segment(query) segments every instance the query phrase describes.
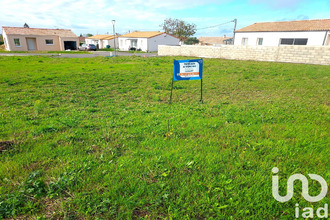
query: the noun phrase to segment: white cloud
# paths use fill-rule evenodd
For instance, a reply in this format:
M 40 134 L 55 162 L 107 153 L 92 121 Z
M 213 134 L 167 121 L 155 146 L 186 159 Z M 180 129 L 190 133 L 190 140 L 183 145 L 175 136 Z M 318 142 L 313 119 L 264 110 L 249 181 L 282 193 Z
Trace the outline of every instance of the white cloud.
M 160 30 L 159 26 L 165 18 L 169 17 L 166 12 L 192 8 L 211 3 L 220 2 L 215 0 L 183 0 L 179 1 L 175 0 L 133 0 L 129 1 L 111 0 L 57 0 L 53 1 L 47 0 L 3 0 L 0 9 L 0 24 L 6 26 L 22 26 L 25 22 L 32 27 L 59 28 L 72 28 L 77 34 L 84 33 L 88 30 L 94 34 L 98 33 L 112 32 L 112 27 L 111 20 L 116 19 L 116 32 L 124 32 L 130 30 L 142 29 L 147 30 Z M 224 2 L 229 0 L 220 0 Z
M 275 1 L 253 0 L 243 0 L 239 1 L 227 0 L 136 0 L 125 1 L 119 0 L 45 0 L 1 0 L 0 15 L 0 26 L 22 26 L 26 22 L 31 27 L 58 28 L 68 28 L 73 30 L 77 34 L 83 33 L 102 34 L 108 32 L 112 33 L 112 25 L 111 20 L 116 20 L 116 29 L 117 33 L 124 33 L 128 31 L 139 30 L 161 30 L 160 24 L 167 18 L 178 18 L 197 25 L 197 29 L 222 23 L 238 17 L 238 28 L 257 22 L 282 19 L 288 15 L 287 8 L 293 9 L 297 7 L 309 7 L 311 6 L 303 3 L 307 0 L 281 0 Z M 325 7 L 321 10 L 313 13 L 305 10 L 290 14 L 291 18 L 300 15 L 306 15 L 312 18 L 317 18 L 319 13 L 326 18 L 325 8 L 329 3 L 324 3 Z M 270 9 L 255 11 L 261 7 L 256 7 L 256 5 L 266 6 Z M 222 28 L 231 29 L 233 25 L 229 24 Z M 219 31 L 214 30 L 214 35 L 218 35 Z M 278 10 L 274 10 L 274 8 L 278 9 L 282 8 L 282 13 Z
M 287 8 L 288 9 L 293 9 L 297 7 L 298 7 L 299 4 L 305 0 L 278 0 L 274 1 L 256 0 L 249 0 L 250 3 L 255 4 L 263 4 L 267 5 L 272 8 L 275 9 Z

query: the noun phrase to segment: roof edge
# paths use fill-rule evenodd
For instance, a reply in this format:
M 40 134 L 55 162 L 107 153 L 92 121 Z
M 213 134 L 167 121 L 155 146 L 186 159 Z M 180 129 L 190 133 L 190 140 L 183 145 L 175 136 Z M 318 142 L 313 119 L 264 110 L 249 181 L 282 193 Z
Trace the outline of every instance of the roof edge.
M 250 25 L 241 28 L 235 31 L 235 33 L 244 32 L 285 32 L 312 31 L 330 31 L 330 27 L 328 27 L 328 21 L 330 23 L 330 19 L 326 18 L 328 19 L 321 19 L 301 20 L 281 21 L 260 22 L 256 22 Z M 296 28 L 292 30 L 289 30 L 284 28 L 284 30 L 268 30 L 270 31 L 265 30 L 250 30 L 256 27 L 260 28 L 261 26 L 261 29 L 266 26 L 269 25 L 279 24 L 282 28 L 285 23 L 289 25 L 293 25 L 298 26 L 302 24 L 302 23 L 306 23 L 313 26 L 311 26 L 306 28 L 306 24 L 303 28 Z M 319 24 L 320 22 L 326 22 L 323 24 L 327 24 L 327 25 L 322 25 L 320 26 L 315 24 Z
M 330 31 L 330 29 L 326 29 L 322 30 L 300 30 L 284 31 L 238 31 L 240 30 L 236 31 L 234 32 L 236 33 L 245 33 L 260 32 L 319 32 L 326 31 Z
M 46 30 L 66 30 L 73 31 L 70 29 L 58 29 L 44 28 L 25 28 L 27 29 L 31 29 Z M 6 26 L 2 26 L 3 30 L 5 28 L 21 28 L 19 29 L 24 28 L 26 27 L 14 27 Z

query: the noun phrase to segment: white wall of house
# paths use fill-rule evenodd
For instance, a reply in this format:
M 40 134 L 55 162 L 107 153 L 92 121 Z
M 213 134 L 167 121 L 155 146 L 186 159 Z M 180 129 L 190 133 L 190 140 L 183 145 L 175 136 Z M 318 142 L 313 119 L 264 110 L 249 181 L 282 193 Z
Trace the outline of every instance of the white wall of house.
M 95 44 L 95 45 L 99 43 L 99 40 L 95 39 L 87 39 L 86 37 L 85 42 L 87 44 Z
M 8 38 L 6 33 L 4 32 L 6 31 L 2 31 L 2 33 L 4 41 L 5 48 L 7 51 L 11 51 L 10 44 L 8 42 Z
M 148 38 L 130 38 L 120 37 L 118 38 L 119 44 L 119 49 L 123 51 L 128 51 L 131 47 L 135 47 L 137 49 L 141 49 L 143 51 L 147 51 L 148 49 Z
M 119 42 L 118 44 L 118 39 L 117 37 L 114 41 L 114 39 L 108 40 L 103 40 L 103 46 L 105 49 L 107 44 L 108 45 L 112 48 L 114 48 L 114 47 L 116 43 L 116 48 L 118 48 Z
M 175 45 L 179 45 L 180 41 L 179 39 L 165 33 L 151 38 L 131 38 L 119 37 L 119 49 L 123 51 L 127 51 L 128 49 L 132 47 L 136 47 L 136 49 L 140 49 L 143 51 L 147 51 L 151 52 L 158 51 L 158 45 L 169 45 L 173 46 Z
M 180 40 L 177 38 L 172 36 L 165 33 L 148 39 L 148 51 L 154 52 L 152 51 L 158 51 L 158 45 L 164 45 L 175 46 L 180 45 Z
M 85 39 L 85 43 L 88 44 L 93 44 L 97 45 L 97 44 L 99 45 L 99 49 L 103 49 L 106 48 L 107 45 L 110 45 L 111 49 L 112 47 L 113 49 L 115 44 L 114 39 L 108 40 L 91 39 L 90 39 Z M 116 43 L 118 49 L 118 38 L 116 38 Z
M 235 40 L 234 44 L 237 45 L 244 45 L 244 41 L 246 42 L 245 46 L 257 46 L 258 44 L 258 38 L 263 38 L 263 42 L 262 45 L 265 46 L 278 46 L 280 43 L 280 39 L 283 38 L 306 38 L 308 39 L 307 44 L 309 46 L 322 46 L 325 41 L 326 43 L 329 36 L 327 32 L 328 31 L 301 31 L 299 32 L 239 32 L 235 33 Z M 243 39 L 243 38 L 247 38 L 247 42 Z

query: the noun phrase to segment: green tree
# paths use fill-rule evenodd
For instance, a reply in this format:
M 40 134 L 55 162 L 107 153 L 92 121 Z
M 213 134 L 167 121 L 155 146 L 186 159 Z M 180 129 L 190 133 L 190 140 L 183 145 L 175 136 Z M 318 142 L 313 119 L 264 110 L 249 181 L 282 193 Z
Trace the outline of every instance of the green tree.
M 191 45 L 198 44 L 199 42 L 199 40 L 195 37 L 188 37 L 184 42 L 184 44 Z
M 167 19 L 165 19 L 163 23 L 159 26 L 162 27 L 165 32 L 173 35 L 177 37 L 182 41 L 183 41 L 196 33 L 196 25 L 194 24 L 190 24 L 182 20 L 169 18 Z
M 3 36 L 4 35 L 0 34 L 0 45 L 4 44 Z
M 93 34 L 88 33 L 84 36 L 89 37 L 93 36 Z

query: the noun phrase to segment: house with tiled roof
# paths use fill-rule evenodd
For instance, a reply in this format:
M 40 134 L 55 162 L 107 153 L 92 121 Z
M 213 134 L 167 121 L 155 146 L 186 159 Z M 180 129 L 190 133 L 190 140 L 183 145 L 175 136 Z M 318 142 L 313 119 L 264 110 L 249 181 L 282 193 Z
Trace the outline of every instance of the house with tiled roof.
M 114 48 L 114 47 L 116 43 L 116 48 L 118 48 L 118 38 L 113 35 L 94 35 L 96 36 L 92 36 L 85 39 L 86 44 L 93 44 L 97 45 L 99 49 L 107 48 L 107 46 L 111 46 L 109 47 Z
M 79 43 L 80 45 L 85 43 L 85 40 L 87 38 L 81 35 L 77 38 L 79 39 Z
M 226 37 L 226 35 L 222 37 L 200 37 L 198 38 L 199 42 L 199 45 L 206 46 L 218 46 L 226 44 L 231 44 L 232 41 L 232 37 Z
M 236 45 L 259 46 L 259 45 L 266 46 L 293 45 L 323 46 L 330 46 L 330 19 L 319 19 L 317 20 L 305 20 L 293 21 L 271 22 L 255 23 L 251 25 L 235 31 L 235 35 L 234 44 Z
M 79 41 L 78 36 L 74 34 L 71 30 L 67 29 L 49 29 L 39 28 L 17 27 L 2 27 L 2 31 L 6 50 L 11 51 L 61 51 L 70 49 L 71 50 L 76 50 L 79 45 Z
M 180 45 L 180 39 L 174 36 L 164 32 L 154 31 L 137 31 L 122 35 L 118 38 L 119 42 L 119 49 L 125 51 L 132 50 L 138 50 L 142 51 L 151 52 L 158 51 L 158 46 L 161 45 L 172 45 L 170 46 Z

